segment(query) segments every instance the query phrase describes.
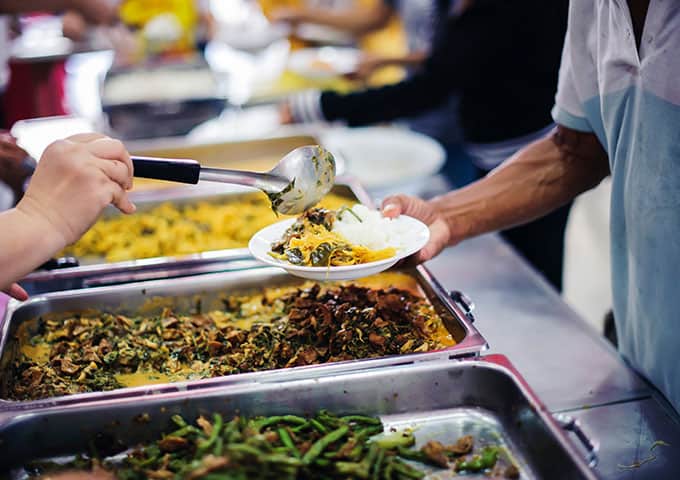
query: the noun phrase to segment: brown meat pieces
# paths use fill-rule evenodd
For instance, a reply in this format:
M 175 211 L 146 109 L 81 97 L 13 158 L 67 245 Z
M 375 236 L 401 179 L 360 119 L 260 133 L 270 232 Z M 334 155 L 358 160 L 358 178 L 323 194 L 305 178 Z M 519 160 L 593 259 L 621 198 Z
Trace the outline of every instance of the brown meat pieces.
M 178 451 L 188 447 L 189 445 L 189 441 L 183 437 L 173 436 L 167 436 L 157 443 L 162 452 L 170 452 L 170 453 Z
M 440 442 L 436 441 L 430 441 L 421 448 L 421 452 L 429 459 L 431 463 L 442 468 L 448 468 L 448 459 L 445 453 L 445 447 Z

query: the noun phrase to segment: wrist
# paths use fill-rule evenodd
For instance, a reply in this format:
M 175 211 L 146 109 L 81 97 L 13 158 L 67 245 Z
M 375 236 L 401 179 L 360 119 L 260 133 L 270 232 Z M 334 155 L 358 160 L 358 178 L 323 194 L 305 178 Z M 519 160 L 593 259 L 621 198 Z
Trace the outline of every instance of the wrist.
M 453 246 L 472 236 L 470 224 L 465 214 L 456 210 L 451 198 L 450 194 L 433 198 L 430 203 L 435 213 L 446 225 L 448 229 L 449 235 L 447 246 Z
M 25 226 L 27 235 L 39 244 L 41 249 L 47 252 L 48 257 L 67 246 L 71 241 L 66 226 L 60 227 L 58 220 L 50 217 L 44 208 L 29 195 L 25 195 L 12 212 L 19 225 Z

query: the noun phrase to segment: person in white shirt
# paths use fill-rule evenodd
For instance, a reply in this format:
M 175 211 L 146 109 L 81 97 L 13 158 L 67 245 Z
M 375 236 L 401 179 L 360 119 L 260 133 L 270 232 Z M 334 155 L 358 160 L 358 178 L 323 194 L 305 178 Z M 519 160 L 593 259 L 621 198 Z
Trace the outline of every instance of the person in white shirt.
M 680 412 L 680 369 L 677 362 L 677 347 L 680 340 L 678 273 L 680 258 L 680 131 L 680 4 L 674 0 L 572 0 L 553 117 L 558 126 L 550 134 L 520 151 L 479 182 L 428 202 L 402 195 L 386 199 L 383 212 L 392 216 L 402 213 L 418 217 L 430 224 L 431 241 L 415 258 L 422 262 L 436 255 L 441 249 L 470 237 L 532 220 L 567 202 L 611 174 L 611 239 L 614 310 L 620 352 L 631 365 L 651 381 Z

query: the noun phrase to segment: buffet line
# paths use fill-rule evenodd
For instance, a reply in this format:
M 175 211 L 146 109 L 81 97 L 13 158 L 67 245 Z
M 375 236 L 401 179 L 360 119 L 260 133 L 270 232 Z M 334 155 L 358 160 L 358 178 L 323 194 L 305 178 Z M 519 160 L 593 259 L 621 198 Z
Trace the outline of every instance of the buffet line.
M 0 408 L 0 468 L 12 478 L 29 478 L 62 469 L 110 470 L 121 478 L 328 478 L 522 478 L 596 478 L 591 469 L 596 461 L 595 445 L 573 420 L 553 417 L 505 357 L 481 355 L 488 343 L 476 328 L 472 302 L 461 292 L 445 291 L 426 267 L 398 268 L 359 280 L 330 282 L 300 279 L 254 261 L 246 247 L 252 234 L 278 220 L 264 195 L 231 189 L 176 188 L 149 182 L 134 196 L 140 211 L 130 218 L 108 213 L 78 242 L 53 262 L 66 268 L 35 271 L 21 283 L 34 295 L 26 302 L 11 301 L 2 320 Z M 193 152 L 164 150 L 164 156 L 196 158 L 206 165 L 224 158 L 246 162 L 256 149 L 237 144 L 197 146 Z M 341 178 L 321 204 L 333 210 L 358 204 L 371 205 L 370 196 L 352 178 Z M 268 168 L 266 157 L 284 154 L 292 139 L 267 140 L 262 169 Z

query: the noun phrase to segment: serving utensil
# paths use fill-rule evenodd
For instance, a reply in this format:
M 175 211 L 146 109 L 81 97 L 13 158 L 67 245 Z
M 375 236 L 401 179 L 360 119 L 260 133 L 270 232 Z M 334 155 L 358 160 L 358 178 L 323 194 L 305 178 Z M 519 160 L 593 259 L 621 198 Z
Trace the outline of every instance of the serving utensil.
M 135 177 L 165 180 L 196 185 L 200 181 L 219 182 L 246 186 L 260 189 L 268 195 L 276 212 L 283 214 L 299 214 L 317 204 L 330 190 L 334 183 L 336 171 L 335 159 L 331 153 L 319 146 L 303 146 L 295 149 L 283 157 L 273 169 L 263 173 L 215 168 L 203 167 L 195 160 L 132 156 Z

